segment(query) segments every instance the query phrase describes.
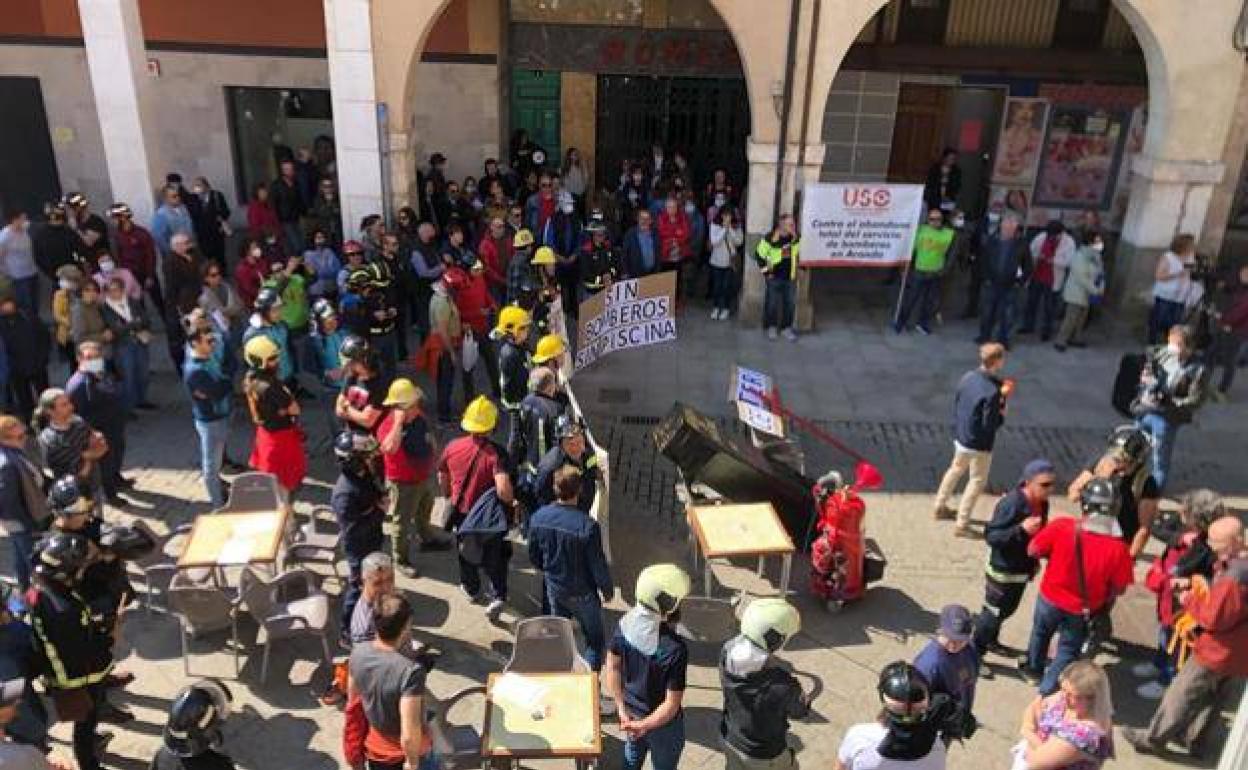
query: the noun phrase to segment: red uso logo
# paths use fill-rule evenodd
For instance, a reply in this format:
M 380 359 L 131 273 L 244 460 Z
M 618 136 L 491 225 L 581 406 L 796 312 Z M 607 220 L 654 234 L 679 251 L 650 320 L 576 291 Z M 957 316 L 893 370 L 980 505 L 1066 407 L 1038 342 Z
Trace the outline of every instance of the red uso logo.
M 846 208 L 873 209 L 881 209 L 889 207 L 891 200 L 891 194 L 887 188 L 847 187 L 843 189 L 843 203 Z

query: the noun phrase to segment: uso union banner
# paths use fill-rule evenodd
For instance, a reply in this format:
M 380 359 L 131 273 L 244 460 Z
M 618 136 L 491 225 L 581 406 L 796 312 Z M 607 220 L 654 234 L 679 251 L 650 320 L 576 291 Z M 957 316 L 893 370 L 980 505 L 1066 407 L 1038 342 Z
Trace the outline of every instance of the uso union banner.
M 674 341 L 677 336 L 675 316 L 675 272 L 667 272 L 616 282 L 609 288 L 585 300 L 579 307 L 578 344 L 575 359 L 575 369 L 580 370 L 605 355 L 615 351 Z
M 815 184 L 805 187 L 802 212 L 800 264 L 807 267 L 842 266 L 891 267 L 910 261 L 923 204 L 923 187 L 918 185 Z

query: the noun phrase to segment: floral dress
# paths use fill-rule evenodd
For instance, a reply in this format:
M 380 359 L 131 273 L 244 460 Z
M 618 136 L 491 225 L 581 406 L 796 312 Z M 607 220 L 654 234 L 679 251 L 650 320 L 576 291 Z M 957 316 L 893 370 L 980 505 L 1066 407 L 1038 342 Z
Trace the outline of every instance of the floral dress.
M 1107 758 L 1113 755 L 1112 734 L 1106 732 L 1094 723 L 1066 718 L 1067 704 L 1065 695 L 1059 692 L 1045 703 L 1037 720 L 1037 733 L 1042 741 L 1054 736 L 1074 746 L 1085 757 L 1067 766 L 1062 770 L 1098 770 Z M 1014 747 L 1014 762 L 1011 770 L 1025 770 L 1027 766 L 1025 760 L 1027 744 L 1024 740 Z

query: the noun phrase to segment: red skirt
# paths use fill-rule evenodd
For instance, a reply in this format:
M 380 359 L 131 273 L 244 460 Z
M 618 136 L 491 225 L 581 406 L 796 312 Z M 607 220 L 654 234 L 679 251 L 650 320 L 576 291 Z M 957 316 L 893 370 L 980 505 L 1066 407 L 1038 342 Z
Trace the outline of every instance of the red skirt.
M 280 485 L 289 492 L 295 490 L 301 483 L 305 474 L 307 463 L 302 441 L 303 434 L 301 429 L 294 427 L 273 431 L 257 426 L 254 444 L 249 463 L 253 469 L 275 475 Z

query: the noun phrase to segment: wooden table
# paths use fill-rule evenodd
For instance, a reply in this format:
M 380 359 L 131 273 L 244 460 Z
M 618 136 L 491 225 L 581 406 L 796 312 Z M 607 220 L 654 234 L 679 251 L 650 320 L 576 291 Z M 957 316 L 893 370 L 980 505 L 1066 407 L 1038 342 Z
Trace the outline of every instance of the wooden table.
M 285 531 L 287 514 L 284 509 L 270 511 L 243 513 L 206 513 L 197 517 L 178 562 L 178 568 L 210 568 L 256 564 L 271 564 L 277 561 Z
M 793 555 L 795 548 L 776 511 L 770 503 L 763 503 L 708 505 L 688 505 L 686 511 L 691 533 L 691 547 L 695 568 L 698 562 L 699 548 L 703 562 L 704 593 L 711 597 L 712 581 L 711 559 L 750 556 L 758 556 L 758 575 L 763 575 L 766 556 L 781 555 L 780 596 L 788 594 Z
M 521 759 L 574 759 L 578 768 L 593 767 L 602 753 L 599 708 L 599 690 L 597 673 L 522 674 L 516 673 L 492 674 L 488 677 L 482 745 L 483 767 L 489 768 L 495 760 L 506 760 L 513 763 Z

